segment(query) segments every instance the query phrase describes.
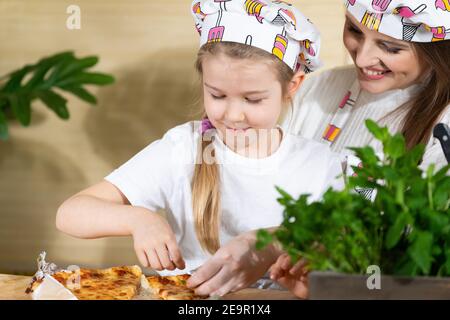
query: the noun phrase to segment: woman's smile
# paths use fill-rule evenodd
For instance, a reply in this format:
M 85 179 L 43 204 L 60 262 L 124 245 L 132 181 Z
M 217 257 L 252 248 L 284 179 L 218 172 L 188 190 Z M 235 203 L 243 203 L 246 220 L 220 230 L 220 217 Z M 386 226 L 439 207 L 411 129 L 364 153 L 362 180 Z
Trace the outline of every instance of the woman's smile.
M 360 77 L 364 79 L 361 80 L 379 80 L 384 79 L 387 74 L 391 73 L 391 71 L 389 70 L 382 70 L 371 68 L 358 68 L 359 74 L 360 72 Z

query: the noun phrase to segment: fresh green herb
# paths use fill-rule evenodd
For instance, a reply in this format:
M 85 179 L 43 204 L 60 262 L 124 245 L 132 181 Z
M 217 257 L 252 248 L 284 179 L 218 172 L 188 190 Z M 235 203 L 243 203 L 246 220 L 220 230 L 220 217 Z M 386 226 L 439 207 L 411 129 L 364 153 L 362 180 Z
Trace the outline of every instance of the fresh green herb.
M 16 119 L 24 126 L 29 126 L 31 119 L 31 104 L 33 100 L 40 99 L 45 105 L 56 113 L 61 119 L 69 119 L 69 113 L 67 107 L 67 100 L 54 90 L 57 89 L 70 93 L 91 104 L 97 104 L 96 98 L 82 86 L 87 84 L 100 85 L 105 85 L 113 83 L 114 79 L 111 75 L 100 73 L 85 71 L 89 68 L 97 64 L 99 58 L 92 56 L 79 59 L 74 56 L 73 52 L 62 52 L 49 57 L 44 58 L 35 64 L 31 65 L 27 65 L 20 69 L 0 78 L 0 123 L 0 139 L 6 140 L 8 137 L 7 115 Z
M 295 261 L 300 257 L 307 258 L 310 270 L 365 274 L 369 265 L 378 265 L 384 274 L 412 276 L 421 275 L 450 276 L 450 178 L 447 174 L 450 166 L 446 166 L 437 172 L 432 164 L 424 174 L 418 167 L 424 153 L 424 145 L 419 145 L 411 150 L 406 150 L 404 137 L 400 134 L 391 135 L 386 127 L 382 128 L 372 121 L 367 119 L 366 125 L 369 130 L 383 145 L 384 159 L 380 159 L 372 147 L 351 148 L 362 161 L 362 167 L 354 167 L 357 176 L 348 177 L 345 190 L 339 191 L 329 189 L 320 201 L 312 202 L 308 201 L 308 195 L 302 195 L 296 200 L 277 186 L 281 196 L 278 200 L 284 207 L 284 219 L 280 228 L 272 234 L 263 230 L 259 230 L 257 247 L 261 248 L 273 241 L 279 242 Z M 371 202 L 354 192 L 355 187 L 370 188 L 376 189 L 376 198 Z

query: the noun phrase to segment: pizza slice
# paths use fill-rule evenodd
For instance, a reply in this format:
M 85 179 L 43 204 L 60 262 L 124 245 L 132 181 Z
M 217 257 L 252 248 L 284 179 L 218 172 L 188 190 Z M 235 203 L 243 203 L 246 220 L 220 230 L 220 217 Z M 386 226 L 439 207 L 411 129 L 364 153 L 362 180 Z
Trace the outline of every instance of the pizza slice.
M 194 290 L 187 287 L 186 283 L 190 276 L 189 274 L 182 274 L 184 275 L 170 276 L 150 276 L 146 277 L 148 288 L 151 292 L 153 294 L 160 299 L 165 300 L 195 300 L 206 299 L 207 296 L 196 295 Z
M 129 300 L 136 296 L 140 287 L 142 271 L 139 266 L 123 266 L 121 267 L 114 267 L 106 269 L 81 269 L 73 271 L 60 271 L 53 274 L 51 276 L 69 290 L 80 300 Z M 43 279 L 38 279 L 34 278 L 26 292 L 31 294 L 42 283 Z

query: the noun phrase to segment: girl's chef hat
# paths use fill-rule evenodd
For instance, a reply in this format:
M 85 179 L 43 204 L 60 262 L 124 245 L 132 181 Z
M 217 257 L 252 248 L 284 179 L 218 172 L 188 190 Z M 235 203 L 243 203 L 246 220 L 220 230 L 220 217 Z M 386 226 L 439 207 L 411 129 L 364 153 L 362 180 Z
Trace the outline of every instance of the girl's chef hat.
M 194 17 L 197 30 L 201 35 L 200 46 L 206 43 L 224 41 L 241 43 L 260 48 L 276 56 L 295 71 L 301 68 L 307 73 L 315 70 L 320 67 L 321 63 L 319 59 L 320 43 L 320 35 L 316 27 L 292 5 L 282 1 L 250 0 L 194 0 L 192 4 L 192 13 Z
M 397 39 L 402 40 L 416 42 L 435 42 L 450 39 L 450 0 L 407 0 L 403 1 L 397 0 L 345 0 L 348 12 L 364 25 L 370 29 L 375 30 Z

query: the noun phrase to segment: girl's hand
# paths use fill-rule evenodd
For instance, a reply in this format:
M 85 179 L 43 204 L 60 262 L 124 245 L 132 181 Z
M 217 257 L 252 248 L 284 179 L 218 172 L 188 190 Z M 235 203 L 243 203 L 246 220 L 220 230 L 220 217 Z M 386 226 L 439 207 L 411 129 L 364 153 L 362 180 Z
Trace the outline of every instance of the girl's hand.
M 156 213 L 147 211 L 137 213 L 131 224 L 131 231 L 134 241 L 134 248 L 141 264 L 145 267 L 150 267 L 156 270 L 161 270 L 165 269 L 172 270 L 176 268 L 183 269 L 186 267 L 177 244 L 175 236 L 169 224 L 163 217 Z
M 215 295 L 222 296 L 230 292 L 236 291 L 247 287 L 262 277 L 276 260 L 280 252 L 269 247 L 264 250 L 259 251 L 255 249 L 256 238 L 255 233 L 248 233 L 236 237 L 222 247 L 191 276 L 187 283 L 189 287 L 196 288 L 195 293 L 202 295 Z
M 298 297 L 303 299 L 307 298 L 308 294 L 307 271 L 306 265 L 306 261 L 302 259 L 297 262 L 294 266 L 292 266 L 290 256 L 287 254 L 282 254 L 278 259 L 275 264 L 271 267 L 270 278 L 276 281 L 281 285 L 289 290 Z

